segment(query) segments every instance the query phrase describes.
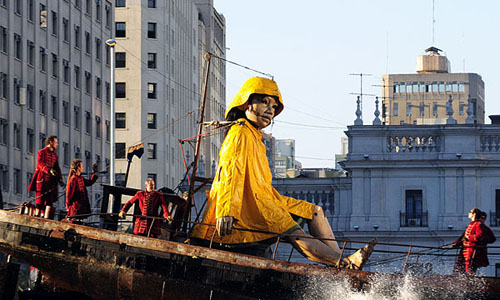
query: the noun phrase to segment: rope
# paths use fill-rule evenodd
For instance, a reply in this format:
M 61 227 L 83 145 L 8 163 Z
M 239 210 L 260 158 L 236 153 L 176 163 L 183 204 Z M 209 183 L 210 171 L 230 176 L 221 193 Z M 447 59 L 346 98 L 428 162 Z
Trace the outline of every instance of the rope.
M 226 59 L 218 56 L 214 54 L 209 52 L 210 56 L 211 56 L 229 63 L 240 67 L 246 69 L 260 74 L 272 78 L 270 79 L 274 80 L 274 76 L 268 73 L 265 73 L 257 70 L 240 64 Z

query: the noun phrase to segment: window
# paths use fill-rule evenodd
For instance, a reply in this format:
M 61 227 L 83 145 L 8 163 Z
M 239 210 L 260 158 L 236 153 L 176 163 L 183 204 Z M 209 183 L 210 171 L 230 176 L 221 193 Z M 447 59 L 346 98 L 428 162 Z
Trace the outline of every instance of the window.
M 21 15 L 22 13 L 22 0 L 15 0 L 14 3 L 14 5 L 15 13 Z
M 401 222 L 401 226 L 412 227 L 427 227 L 427 213 L 423 211 L 422 190 L 405 190 L 406 204 L 406 211 L 404 215 L 402 215 Z
M 102 132 L 101 127 L 101 120 L 100 116 L 95 116 L 96 124 L 96 136 L 97 138 L 101 138 L 102 134 L 100 133 Z
M 457 82 L 453 82 L 452 85 L 452 91 L 453 93 L 457 93 L 458 91 L 458 84 Z
M 58 118 L 58 104 L 57 97 L 55 96 L 51 96 L 52 112 L 52 119 L 57 120 Z
M 450 83 L 446 83 L 445 86 L 446 93 L 451 93 L 452 89 L 452 84 Z
M 100 78 L 96 76 L 96 97 L 97 99 L 101 99 L 102 89 L 102 85 L 101 80 Z
M 155 69 L 156 69 L 156 53 L 148 53 L 148 68 Z
M 42 72 L 46 72 L 47 66 L 47 56 L 45 48 L 41 47 L 40 48 L 40 69 Z
M 153 23 L 149 22 L 148 25 L 148 38 L 156 38 L 156 23 Z
M 125 158 L 126 151 L 125 147 L 125 143 L 115 143 L 115 158 L 120 159 L 121 159 Z
M 126 23 L 124 22 L 115 22 L 115 37 L 126 37 Z
M 419 92 L 421 93 L 425 93 L 426 91 L 426 84 L 424 82 L 420 82 L 419 87 Z
M 40 114 L 45 115 L 47 114 L 47 97 L 46 92 L 45 92 L 42 90 L 40 90 L 39 95 L 39 102 L 40 106 L 39 111 L 40 109 Z
M 433 82 L 432 85 L 432 91 L 433 93 L 437 93 L 438 91 L 438 84 L 437 82 Z
M 412 93 L 418 93 L 418 83 L 414 82 L 413 84 L 412 82 Z
M 27 63 L 32 66 L 34 66 L 34 60 L 35 52 L 34 54 L 35 48 L 34 43 L 31 41 L 27 41 Z
M 14 103 L 16 104 L 20 104 L 20 96 L 21 82 L 19 79 L 15 78 L 13 80 L 13 93 Z
M 115 113 L 115 128 L 126 128 L 126 113 L 121 113 Z
M 34 142 L 35 144 L 35 139 L 34 130 L 30 128 L 27 128 L 27 152 L 33 154 L 34 152 L 35 147 Z
M 155 159 L 157 158 L 156 153 L 156 143 L 148 143 L 148 159 Z
M 148 99 L 156 99 L 156 83 L 148 83 Z
M 79 130 L 80 128 L 80 107 L 76 106 L 74 106 L 74 120 L 75 120 L 74 124 L 75 129 Z
M 15 58 L 19 59 L 20 61 L 22 58 L 22 40 L 20 35 L 16 34 L 14 34 L 14 54 Z
M 438 115 L 438 106 L 437 102 L 433 102 L 433 115 L 436 116 Z
M 70 38 L 69 29 L 69 23 L 68 19 L 65 18 L 64 17 L 62 22 L 63 24 L 63 37 L 64 41 L 69 42 Z
M 126 98 L 126 83 L 122 82 L 117 82 L 115 85 L 116 94 L 116 98 Z
M 8 43 L 7 32 L 7 28 L 0 26 L 0 39 L 1 37 L 0 44 L 0 50 L 3 52 L 7 53 L 8 51 Z
M 63 163 L 65 166 L 69 166 L 70 162 L 70 154 L 69 147 L 68 143 L 64 142 L 62 143 L 63 149 Z
M 466 104 L 463 102 L 459 102 L 459 113 L 460 115 L 464 115 L 464 107 L 466 107 Z
M 111 57 L 111 52 L 110 45 L 109 47 L 106 43 L 105 45 L 105 51 L 106 59 L 105 64 L 109 66 Z
M 111 134 L 110 126 L 110 122 L 111 121 L 107 120 L 105 122 L 106 137 L 106 141 L 109 142 L 110 140 L 110 132 Z
M 26 91 L 26 101 L 28 109 L 34 109 L 34 89 L 33 85 L 27 84 Z
M 52 53 L 52 76 L 56 78 L 58 77 L 58 58 L 56 54 Z
M 41 132 L 39 134 L 39 144 L 41 145 L 45 145 L 46 134 L 45 134 Z
M 406 87 L 406 93 L 411 93 L 412 91 L 412 85 L 411 84 L 407 84 Z
M 115 5 L 115 7 L 125 7 L 126 5 L 126 0 L 116 0 Z
M 106 27 L 111 27 L 112 22 L 111 18 L 112 18 L 111 4 L 108 2 L 106 2 L 105 9 L 105 23 Z
M 115 57 L 115 67 L 118 68 L 125 68 L 126 66 L 126 53 L 124 52 L 116 52 Z
M 70 121 L 69 107 L 69 103 L 67 101 L 63 101 L 63 123 L 67 125 L 69 125 Z
M 63 80 L 64 82 L 69 84 L 70 82 L 70 64 L 68 60 L 63 59 Z
M 394 116 L 398 116 L 398 103 L 394 103 L 393 106 L 393 114 Z
M 126 183 L 125 180 L 126 174 L 124 173 L 115 173 L 115 184 L 116 186 L 120 186 L 125 187 Z
M 459 92 L 461 93 L 465 92 L 465 85 L 462 83 L 460 83 L 459 86 Z
M 156 182 L 157 178 L 157 174 L 155 173 L 147 173 L 147 178 L 149 178 L 153 179 L 153 180 L 156 184 L 157 180 Z
M 91 46 L 90 33 L 86 31 L 85 34 L 85 51 L 87 54 L 91 54 Z
M 21 174 L 21 170 L 17 169 L 14 169 L 13 177 L 14 181 L 13 180 L 14 188 L 14 192 L 18 194 L 21 194 L 22 192 L 22 183 Z
M 496 263 L 498 264 L 495 264 L 495 277 L 500 277 L 500 264 Z
M 75 88 L 79 89 L 80 87 L 80 68 L 78 66 L 74 66 L 74 80 Z
M 2 185 L 2 190 L 4 191 L 8 191 L 9 189 L 8 166 L 6 165 L 0 165 L 0 170 L 1 180 L 0 184 Z
M 96 58 L 97 60 L 101 60 L 101 55 L 102 51 L 101 50 L 101 39 L 97 38 L 95 40 L 96 54 Z
M 85 0 L 86 2 L 86 13 L 87 15 L 91 15 L 92 13 L 92 1 L 90 0 Z
M 87 134 L 91 134 L 92 125 L 91 118 L 91 113 L 87 111 L 85 113 L 86 116 L 85 121 L 85 130 Z
M 156 129 L 157 127 L 156 117 L 156 113 L 148 113 L 147 118 L 147 125 L 148 129 Z
M 52 11 L 51 10 L 52 20 L 52 24 L 51 29 L 52 27 L 52 34 L 57 36 L 58 32 L 58 26 L 57 28 L 58 22 L 58 17 L 56 12 Z
M 424 102 L 420 102 L 419 109 L 420 116 L 424 116 L 425 111 L 425 107 Z
M 8 145 L 9 137 L 9 135 L 8 120 L 0 118 L 0 144 L 7 145 Z
M 26 177 L 27 181 L 25 182 L 30 183 L 34 175 L 33 173 L 28 172 L 26 173 L 27 175 Z M 35 192 L 33 191 L 27 191 L 28 197 L 32 197 L 32 199 L 35 195 Z
M 109 82 L 105 82 L 105 91 L 106 103 L 110 104 L 110 86 Z
M 27 14 L 28 20 L 33 22 L 34 20 L 34 0 L 27 0 Z
M 101 20 L 101 0 L 96 0 L 96 20 L 99 21 Z
M 148 0 L 148 8 L 156 8 L 156 0 Z
M 47 14 L 46 7 L 45 5 L 40 3 L 39 9 L 40 21 L 40 28 L 46 28 L 47 26 Z
M 412 111 L 411 108 L 412 108 L 410 103 L 407 103 L 406 108 L 406 114 L 407 116 L 411 116 L 412 115 Z
M 80 30 L 80 26 L 79 26 L 75 24 L 74 27 L 75 44 L 76 49 L 81 47 L 81 41 Z
M 7 74 L 4 73 L 0 73 L 0 81 L 1 79 L 0 86 L 0 96 L 3 98 L 7 98 L 8 96 L 8 78 Z
M 91 81 L 91 73 L 87 71 L 85 71 L 85 92 L 89 94 L 91 94 L 91 86 L 92 88 Z
M 445 87 L 444 82 L 440 82 L 439 85 L 439 91 L 440 93 L 444 93 L 445 91 Z
M 14 147 L 18 149 L 21 149 L 22 145 L 21 136 L 21 126 L 20 124 L 14 123 Z

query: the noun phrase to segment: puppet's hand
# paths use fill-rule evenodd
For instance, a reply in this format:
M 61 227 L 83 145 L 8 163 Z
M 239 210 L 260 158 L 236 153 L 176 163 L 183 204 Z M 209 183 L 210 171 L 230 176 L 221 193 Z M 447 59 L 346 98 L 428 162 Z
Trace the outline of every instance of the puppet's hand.
M 233 227 L 234 218 L 229 216 L 225 216 L 227 217 L 223 217 L 217 218 L 216 223 L 216 229 L 220 236 L 222 236 L 231 234 Z

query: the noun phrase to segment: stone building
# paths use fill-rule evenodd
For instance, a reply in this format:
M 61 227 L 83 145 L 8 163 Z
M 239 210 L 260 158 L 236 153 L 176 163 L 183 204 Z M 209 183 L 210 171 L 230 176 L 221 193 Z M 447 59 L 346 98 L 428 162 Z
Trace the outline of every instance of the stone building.
M 448 116 L 447 109 L 448 101 L 452 99 L 453 118 L 460 124 L 471 123 L 484 124 L 484 83 L 480 75 L 473 73 L 451 73 L 450 63 L 446 56 L 440 54 L 441 50 L 434 47 L 426 49 L 427 54 L 417 57 L 417 74 L 389 74 L 383 75 L 382 110 L 382 123 L 388 125 L 413 124 L 445 124 Z M 468 115 L 470 120 L 465 120 Z
M 140 160 L 134 159 L 131 168 L 127 186 L 140 188 L 148 176 L 156 179 L 158 187 L 167 186 L 174 189 L 184 176 L 185 170 L 179 140 L 194 136 L 197 132 L 201 100 L 203 93 L 206 65 L 203 56 L 207 51 L 224 59 L 225 49 L 225 19 L 214 9 L 212 0 L 188 1 L 116 1 L 116 112 L 116 169 L 117 185 L 124 179 L 127 167 L 126 148 L 144 142 L 145 154 Z M 212 58 L 205 114 L 205 120 L 222 120 L 225 108 L 225 62 L 217 58 Z M 199 169 L 201 176 L 210 176 L 212 168 L 211 163 L 216 161 L 221 141 L 220 134 L 203 140 L 201 165 Z M 195 152 L 185 143 L 184 154 L 189 164 Z
M 102 171 L 109 165 L 110 112 L 110 55 L 104 41 L 112 37 L 114 24 L 113 7 L 114 1 L 109 1 L 17 0 L 15 1 L 0 1 L 0 181 L 6 209 L 27 200 L 33 200 L 34 195 L 26 191 L 35 168 L 37 151 L 45 145 L 45 138 L 50 135 L 57 135 L 59 142 L 59 161 L 65 181 L 69 165 L 74 158 L 80 158 L 89 169 L 93 162 L 100 162 Z M 95 185 L 90 191 L 92 200 L 100 200 L 99 185 Z M 59 208 L 64 207 L 64 197 L 59 197 Z M 93 206 L 98 205 L 99 201 L 93 201 Z M 60 188 L 60 196 L 64 193 Z

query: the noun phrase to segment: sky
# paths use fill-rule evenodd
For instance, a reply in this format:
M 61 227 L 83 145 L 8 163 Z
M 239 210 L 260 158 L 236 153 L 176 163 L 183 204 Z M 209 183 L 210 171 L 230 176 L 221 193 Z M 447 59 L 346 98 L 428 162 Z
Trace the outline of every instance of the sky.
M 312 0 L 308 1 L 288 0 L 214 0 L 214 6 L 226 19 L 226 59 L 275 76 L 283 97 L 285 109 L 276 119 L 274 125 L 265 129 L 279 139 L 295 139 L 296 159 L 301 162 L 303 167 L 334 167 L 334 155 L 340 152 L 340 140 L 348 126 L 355 121 L 356 96 L 350 93 L 360 93 L 360 77 L 348 75 L 354 73 L 372 74 L 363 78 L 363 93 L 381 95 L 381 78 L 383 74 L 402 74 L 415 73 L 417 56 L 425 54 L 424 50 L 432 45 L 442 49 L 450 61 L 452 73 L 476 73 L 482 76 L 485 86 L 486 116 L 500 113 L 500 87 L 498 83 L 500 66 L 500 1 L 440 0 L 434 0 L 434 31 L 433 26 L 433 0 Z M 226 97 L 228 105 L 246 79 L 260 74 L 227 63 L 226 84 Z M 374 118 L 375 97 L 365 97 L 363 103 L 363 121 L 370 126 Z

